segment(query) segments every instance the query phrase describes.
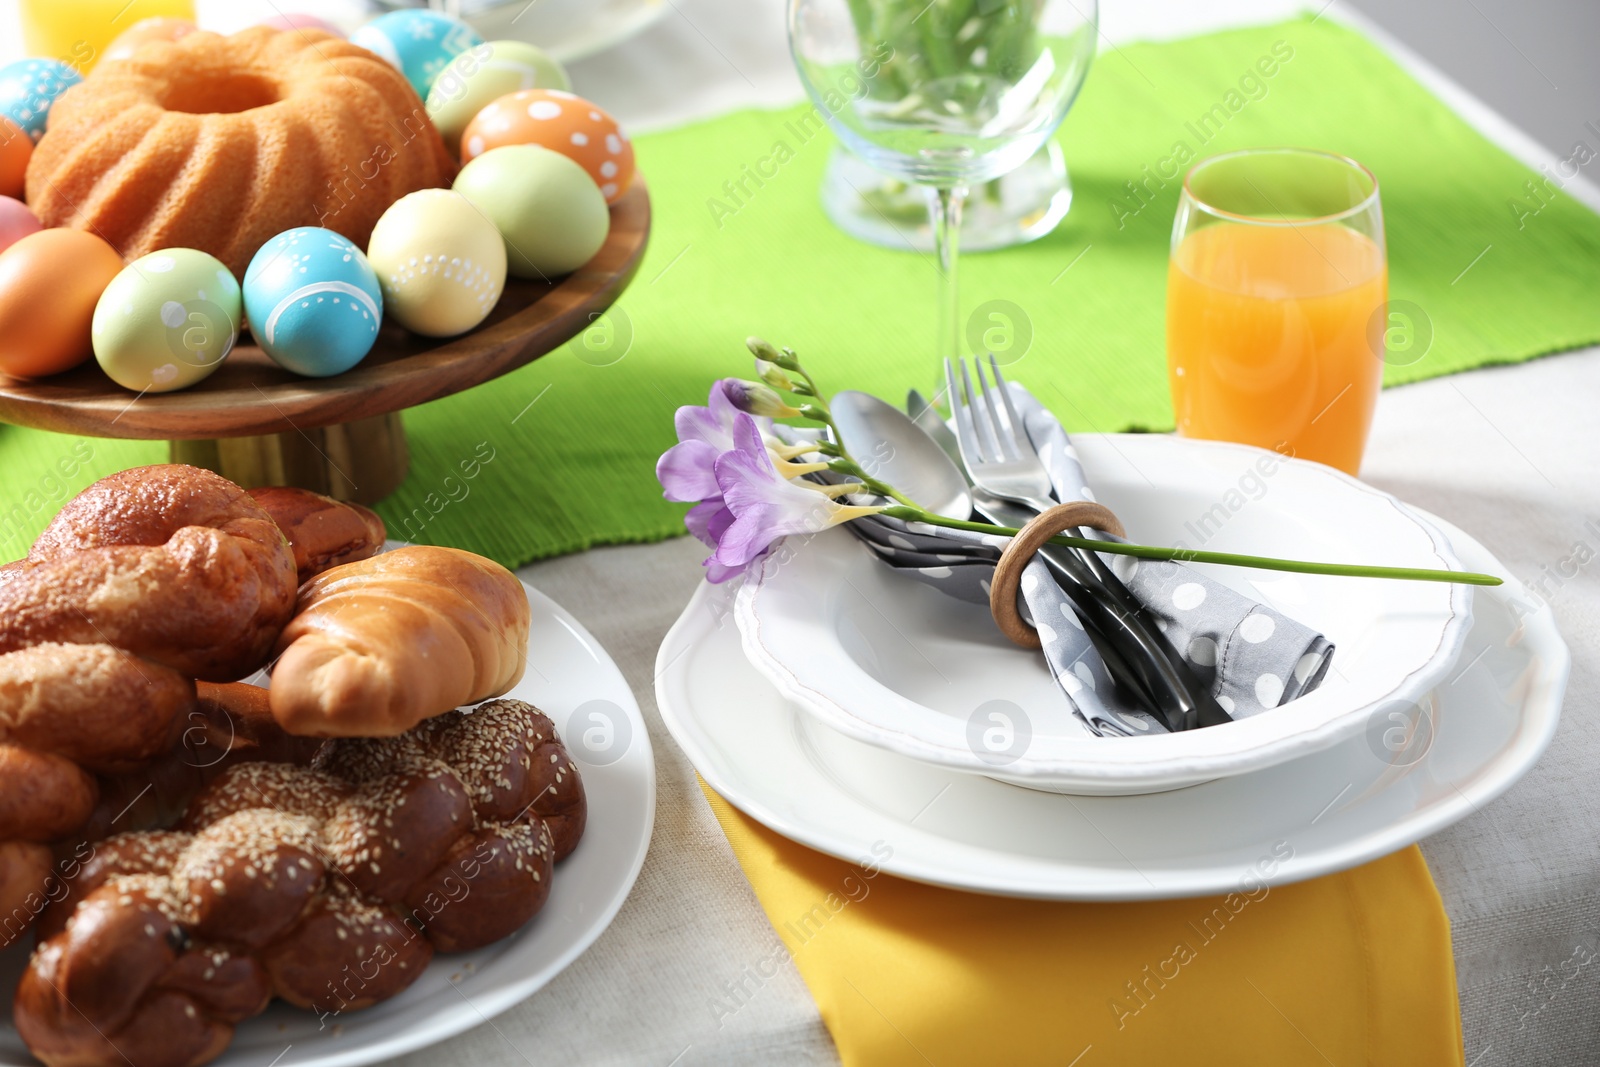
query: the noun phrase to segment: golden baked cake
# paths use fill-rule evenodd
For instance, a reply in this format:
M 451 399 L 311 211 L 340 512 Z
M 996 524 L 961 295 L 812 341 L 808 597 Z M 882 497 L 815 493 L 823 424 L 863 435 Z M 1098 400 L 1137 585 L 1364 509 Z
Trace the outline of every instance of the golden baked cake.
M 320 31 L 285 32 L 258 26 L 230 36 L 198 31 L 175 42 L 151 42 L 127 59 L 105 61 L 54 103 L 45 135 L 35 149 L 27 171 L 26 200 L 47 227 L 70 226 L 95 232 L 130 260 L 161 248 L 192 247 L 216 256 L 241 278 L 253 254 L 274 235 L 299 226 L 326 226 L 364 248 L 379 217 L 397 198 L 419 189 L 449 185 L 456 167 L 414 90 L 398 71 L 368 50 Z

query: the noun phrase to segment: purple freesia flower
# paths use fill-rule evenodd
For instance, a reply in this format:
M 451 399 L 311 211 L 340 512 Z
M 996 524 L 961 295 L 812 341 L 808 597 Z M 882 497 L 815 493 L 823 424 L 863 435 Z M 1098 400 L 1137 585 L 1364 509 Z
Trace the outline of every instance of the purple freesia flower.
M 801 410 L 784 401 L 775 389 L 763 382 L 734 379 L 724 379 L 720 383 L 728 398 L 739 410 L 758 416 L 791 417 L 801 415 Z M 774 367 L 781 374 L 781 369 Z
M 734 403 L 733 392 L 740 392 L 738 380 L 724 379 L 712 384 L 706 407 L 686 406 L 677 409 L 674 420 L 679 442 L 662 455 L 656 469 L 667 499 L 680 502 L 706 501 L 721 495 L 711 467 L 717 456 L 734 448 L 733 425 L 742 410 Z M 771 421 L 763 419 L 759 425 L 763 431 L 770 432 Z
M 667 499 L 695 504 L 684 517 L 687 531 L 714 550 L 705 562 L 708 580 L 720 583 L 737 576 L 767 556 L 776 541 L 790 533 L 814 532 L 879 509 L 842 506 L 830 497 L 829 487 L 792 478 L 828 466 L 824 463 L 797 463 L 790 460 L 811 450 L 805 443 L 787 445 L 774 436 L 772 419 L 748 413 L 749 406 L 769 407 L 765 400 L 752 401 L 751 383 L 726 378 L 712 385 L 706 406 L 679 407 L 674 419 L 679 442 L 661 456 L 656 471 Z
M 877 513 L 884 508 L 841 505 L 811 483 L 787 479 L 774 464 L 754 418 L 741 414 L 734 424 L 734 448 L 717 457 L 713 465 L 723 504 L 733 519 L 717 539 L 717 548 L 708 562 L 727 569 L 729 578 L 765 557 L 776 541 L 791 534 L 815 533 L 851 519 Z

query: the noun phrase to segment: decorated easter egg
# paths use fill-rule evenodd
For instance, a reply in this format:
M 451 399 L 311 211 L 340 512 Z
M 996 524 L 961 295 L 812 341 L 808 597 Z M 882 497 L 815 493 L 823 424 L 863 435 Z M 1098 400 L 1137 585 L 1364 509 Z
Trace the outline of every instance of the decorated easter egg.
M 461 157 L 465 163 L 495 148 L 516 144 L 536 144 L 571 158 L 588 172 L 610 204 L 622 196 L 632 179 L 634 168 L 634 152 L 631 143 L 609 115 L 588 101 L 562 90 L 534 89 L 512 93 L 493 102 L 475 116 L 462 134 Z
M 19 125 L 0 115 L 0 195 L 21 198 L 24 194 L 26 170 L 33 151 L 33 140 Z
M 93 350 L 98 363 L 111 379 L 134 392 L 168 392 L 192 386 L 217 370 L 238 339 L 243 314 L 240 286 L 224 264 L 206 253 L 191 249 L 168 249 L 146 255 L 128 265 L 108 285 L 95 308 L 92 325 Z
M 192 21 L 179 18 L 163 17 L 151 17 L 137 22 L 115 38 L 107 47 L 103 57 L 104 60 L 117 60 L 129 58 L 142 46 L 153 41 L 175 41 L 199 29 Z
M 0 252 L 4 251 L 19 240 L 41 230 L 42 224 L 35 214 L 22 201 L 10 196 L 0 196 Z
M 68 228 L 52 228 L 23 237 L 0 255 L 0 372 L 19 378 L 37 378 L 71 369 L 92 356 L 91 327 L 95 306 L 106 286 L 123 268 L 122 258 L 108 242 L 93 234 Z
M 475 327 L 492 311 L 504 288 L 507 272 L 506 246 L 495 224 L 462 195 L 442 188 L 414 192 L 393 203 L 374 227 L 367 254 L 382 286 L 385 307 L 391 317 L 413 332 L 434 337 L 454 336 Z
M 333 23 L 314 15 L 298 12 L 275 15 L 259 24 L 279 30 L 291 30 L 310 29 L 323 31 L 339 37 L 345 37 L 344 31 Z
M 326 377 L 347 371 L 365 357 L 376 340 L 383 309 L 382 293 L 376 276 L 364 253 L 346 238 L 328 229 L 304 227 L 287 231 L 268 241 L 254 256 L 245 273 L 242 290 L 246 319 L 257 343 L 278 365 L 305 376 Z
M 468 164 L 459 174 L 453 187 L 492 220 L 505 240 L 510 273 L 516 277 L 544 279 L 571 272 L 591 259 L 604 243 L 609 232 L 610 217 L 604 198 L 582 167 L 563 155 L 535 145 L 512 145 L 486 153 Z
M 457 55 L 484 43 L 483 37 L 464 22 L 440 12 L 418 9 L 405 9 L 381 15 L 356 30 L 349 38 L 352 42 L 374 52 L 402 72 L 421 98 L 426 99 L 433 82 Z
M 501 97 L 516 92 L 535 88 L 569 90 L 570 82 L 564 68 L 544 51 L 531 44 L 513 40 L 500 40 L 470 49 L 455 58 L 435 81 L 427 98 L 427 111 L 451 151 L 458 153 L 462 132 L 479 111 Z
M 0 114 L 24 130 L 35 143 L 43 136 L 50 107 L 60 94 L 82 80 L 81 75 L 68 64 L 52 59 L 25 59 L 0 67 Z

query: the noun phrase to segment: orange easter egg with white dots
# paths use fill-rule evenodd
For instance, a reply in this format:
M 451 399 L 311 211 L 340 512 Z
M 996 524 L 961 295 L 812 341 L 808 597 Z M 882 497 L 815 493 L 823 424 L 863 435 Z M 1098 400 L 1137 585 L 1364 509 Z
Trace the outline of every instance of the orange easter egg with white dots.
M 19 199 L 23 197 L 26 171 L 33 149 L 33 142 L 25 132 L 8 118 L 0 114 L 0 196 L 7 196 Z
M 509 145 L 533 144 L 561 153 L 580 165 L 598 185 L 608 204 L 616 202 L 627 190 L 634 174 L 634 148 L 611 116 L 590 101 L 561 90 L 529 89 L 509 94 L 490 103 L 472 119 L 461 137 L 463 165 L 492 149 Z

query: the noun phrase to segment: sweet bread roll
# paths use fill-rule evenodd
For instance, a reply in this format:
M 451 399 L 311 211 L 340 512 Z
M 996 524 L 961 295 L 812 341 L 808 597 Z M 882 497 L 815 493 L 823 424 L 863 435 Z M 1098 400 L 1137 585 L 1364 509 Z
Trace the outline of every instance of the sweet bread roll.
M 128 470 L 96 482 L 66 504 L 20 563 L 8 566 L 0 580 L 0 654 L 46 642 L 114 645 L 193 677 L 229 682 L 260 669 L 293 608 L 297 584 L 294 555 L 273 518 L 238 486 L 207 470 L 169 463 Z
M 130 770 L 173 747 L 181 720 L 196 700 L 195 684 L 179 673 L 109 645 L 47 643 L 0 655 L 0 741 L 65 757 L 91 771 L 106 773 Z M 0 777 L 0 791 L 7 785 Z
M 51 842 L 79 834 L 96 810 L 100 794 L 95 774 L 128 771 L 174 746 L 183 717 L 196 701 L 194 683 L 177 673 L 110 646 L 49 643 L 0 655 L 0 946 L 13 940 L 43 908 L 51 872 Z
M 386 536 L 385 524 L 376 513 L 358 504 L 340 501 L 307 490 L 290 487 L 264 487 L 250 490 L 251 497 L 268 512 L 288 539 L 294 555 L 300 585 L 330 567 L 371 558 L 383 548 Z
M 50 847 L 37 843 L 13 840 L 0 842 L 0 949 L 20 942 L 48 901 L 47 895 L 53 870 L 54 859 Z
M 281 634 L 270 690 L 271 713 L 292 734 L 327 737 L 380 737 L 400 734 L 429 717 L 505 693 L 520 680 L 525 667 L 530 611 L 525 592 L 515 576 L 493 561 L 456 549 L 412 546 L 325 571 L 301 588 L 294 618 Z

